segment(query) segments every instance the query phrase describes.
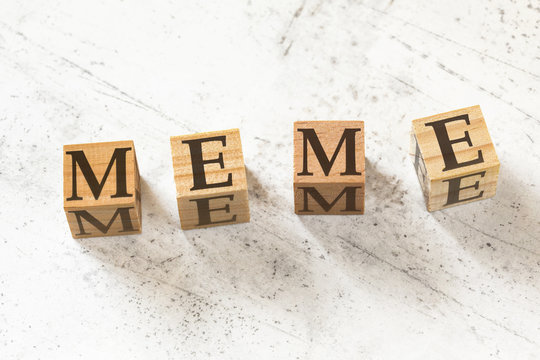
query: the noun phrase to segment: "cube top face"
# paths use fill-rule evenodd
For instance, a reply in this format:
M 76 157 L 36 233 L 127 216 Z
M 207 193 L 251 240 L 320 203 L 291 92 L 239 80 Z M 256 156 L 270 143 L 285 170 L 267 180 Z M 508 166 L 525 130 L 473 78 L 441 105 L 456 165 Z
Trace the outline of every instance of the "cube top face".
M 299 121 L 294 123 L 294 184 L 309 183 L 365 183 L 365 160 L 364 121 Z
M 182 197 L 198 197 L 222 192 L 247 191 L 247 181 L 239 129 L 234 129 L 220 131 L 208 132 L 171 137 L 171 143 L 172 157 L 177 198 Z
M 98 207 L 107 206 L 112 207 L 136 203 L 139 187 L 139 174 L 136 160 L 135 149 L 133 141 L 117 141 L 113 142 L 66 145 L 63 148 L 64 205 L 64 209 Z
M 489 167 L 499 167 L 499 162 L 479 105 L 414 120 L 412 124 L 413 135 L 415 136 L 424 163 L 428 178 L 432 181 L 448 179 L 469 173 L 475 173 Z M 412 155 L 415 155 L 412 148 Z

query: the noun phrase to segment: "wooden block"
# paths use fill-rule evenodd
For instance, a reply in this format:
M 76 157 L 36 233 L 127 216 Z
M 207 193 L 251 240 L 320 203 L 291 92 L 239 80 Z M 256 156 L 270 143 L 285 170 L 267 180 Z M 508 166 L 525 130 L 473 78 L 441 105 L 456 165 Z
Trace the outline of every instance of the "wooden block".
M 247 180 L 239 129 L 226 130 L 171 137 L 171 147 L 177 200 L 182 230 L 246 222 L 250 220 Z
M 415 120 L 412 124 L 410 153 L 425 197 L 428 211 L 434 211 L 491 197 L 495 195 L 499 170 L 499 162 L 484 119 L 479 105 L 470 107 Z
M 330 215 L 364 214 L 365 174 L 364 121 L 300 121 L 294 123 L 294 195 L 295 213 L 301 215 L 317 215 L 321 214 Z
M 141 232 L 142 227 L 140 178 L 133 141 L 110 142 L 70 145 L 64 145 L 63 151 L 64 208 L 73 238 L 80 238 L 132 234 Z

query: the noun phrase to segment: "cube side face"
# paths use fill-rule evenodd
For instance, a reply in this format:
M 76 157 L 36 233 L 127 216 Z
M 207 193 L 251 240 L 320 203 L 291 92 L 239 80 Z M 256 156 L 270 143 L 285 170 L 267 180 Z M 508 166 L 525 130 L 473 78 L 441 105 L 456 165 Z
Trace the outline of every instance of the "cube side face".
M 137 190 L 137 201 L 121 205 L 107 206 L 93 206 L 82 208 L 65 208 L 66 216 L 73 238 L 83 238 L 128 235 L 141 233 L 142 229 L 142 225 L 140 193 Z
M 429 212 L 486 198 L 493 196 L 496 190 L 499 167 L 499 162 L 479 105 L 415 120 L 412 124 L 411 145 L 410 153 L 413 157 L 416 171 L 422 186 Z
M 248 194 L 247 189 L 242 191 L 225 192 L 209 196 L 199 197 L 201 196 L 190 197 L 186 196 L 177 198 L 180 220 L 182 229 L 186 230 L 224 225 L 249 222 L 250 216 L 248 198 Z
M 365 162 L 364 121 L 300 121 L 294 123 L 294 179 L 293 183 L 294 193 L 295 213 L 299 215 L 321 214 L 330 215 L 338 214 L 343 215 L 363 214 L 364 210 L 365 180 Z
M 364 213 L 365 188 L 365 183 L 349 183 L 294 183 L 294 205 L 295 213 L 299 215 L 360 215 Z
M 431 182 L 428 175 L 425 163 L 423 158 L 413 129 L 411 132 L 410 150 L 409 153 L 411 157 L 422 191 L 426 204 L 426 206 L 429 202 L 429 193 L 430 195 Z
M 171 149 L 177 200 L 182 229 L 191 229 L 245 222 L 249 221 L 248 187 L 239 129 L 226 130 L 171 137 Z
M 476 201 L 493 197 L 496 193 L 499 170 L 499 164 L 491 167 L 482 169 L 478 169 L 473 172 L 464 173 L 454 178 L 441 180 L 432 181 L 427 206 L 429 211 L 435 211 Z
M 68 145 L 64 146 L 63 153 L 64 201 L 64 210 L 73 238 L 81 238 L 135 234 L 140 233 L 142 229 L 142 215 L 140 177 L 136 160 L 134 144 L 132 140 L 114 142 Z

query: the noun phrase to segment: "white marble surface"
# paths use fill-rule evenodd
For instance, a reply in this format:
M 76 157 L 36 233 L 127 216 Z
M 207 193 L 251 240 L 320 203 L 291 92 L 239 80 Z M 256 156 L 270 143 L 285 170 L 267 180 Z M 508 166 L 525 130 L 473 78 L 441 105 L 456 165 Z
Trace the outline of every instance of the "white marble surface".
M 538 0 L 444 1 L 299 1 L 146 1 L 2 0 L 0 6 L 0 185 L 2 189 L 0 248 L 0 359 L 540 359 L 540 95 L 540 4 Z M 408 152 L 410 120 L 416 118 L 480 103 L 502 165 L 496 198 L 428 214 Z M 62 208 L 61 146 L 67 143 L 134 139 L 143 181 L 143 234 L 136 236 L 72 240 Z M 292 122 L 301 119 L 360 119 L 366 121 L 367 171 L 366 215 L 346 217 L 298 217 L 292 213 Z M 179 229 L 170 156 L 169 135 L 240 127 L 249 179 L 252 221 L 246 224 L 184 232 Z

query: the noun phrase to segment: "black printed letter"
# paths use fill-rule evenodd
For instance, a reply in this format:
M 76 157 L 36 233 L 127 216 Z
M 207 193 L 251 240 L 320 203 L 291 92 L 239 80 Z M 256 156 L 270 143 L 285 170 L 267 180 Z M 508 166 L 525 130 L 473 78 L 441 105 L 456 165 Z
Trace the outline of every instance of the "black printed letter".
M 460 163 L 458 163 L 457 159 L 452 147 L 453 144 L 461 142 L 467 142 L 470 147 L 473 147 L 468 131 L 463 132 L 465 137 L 451 140 L 449 137 L 446 127 L 446 123 L 455 121 L 464 120 L 468 126 L 470 123 L 469 118 L 467 114 L 454 117 L 424 124 L 427 126 L 432 126 L 435 132 L 443 157 L 445 164 L 445 168 L 441 171 L 446 171 L 483 162 L 483 158 L 481 150 L 478 150 L 478 156 L 476 159 Z
M 355 202 L 356 189 L 361 189 L 361 187 L 345 187 L 341 193 L 330 203 L 327 202 L 317 190 L 315 187 L 298 187 L 298 189 L 304 190 L 304 208 L 300 212 L 314 212 L 308 209 L 308 195 L 310 195 L 323 209 L 326 212 L 330 211 L 331 209 L 339 200 L 345 193 L 346 197 L 346 205 L 344 210 L 340 210 L 343 212 L 352 211 L 362 211 L 356 208 L 356 200 Z
M 131 220 L 129 210 L 134 208 L 132 207 L 127 207 L 123 208 L 118 208 L 113 215 L 111 219 L 106 226 L 93 216 L 86 210 L 70 211 L 68 213 L 73 213 L 76 217 L 79 228 L 80 233 L 75 235 L 90 235 L 90 233 L 85 232 L 84 227 L 82 221 L 83 218 L 92 225 L 104 234 L 108 232 L 111 226 L 114 222 L 117 216 L 119 215 L 122 223 L 123 228 L 121 232 L 125 232 L 134 231 Z
M 329 160 L 314 129 L 299 129 L 297 130 L 303 133 L 303 171 L 296 175 L 312 175 L 314 174 L 308 171 L 308 158 L 307 154 L 308 142 L 309 141 L 325 175 L 328 176 L 333 165 L 344 142 L 346 143 L 346 148 L 345 152 L 346 160 L 346 171 L 339 174 L 342 175 L 362 175 L 356 169 L 355 137 L 355 133 L 362 130 L 358 128 L 359 129 L 345 129 L 334 153 L 331 159 Z
M 202 151 L 202 143 L 212 141 L 221 141 L 222 145 L 226 147 L 226 136 L 218 136 L 200 139 L 186 140 L 181 143 L 188 144 L 190 149 L 192 166 L 194 182 L 194 186 L 189 190 L 196 190 L 212 188 L 232 186 L 232 173 L 229 173 L 227 181 L 217 183 L 209 184 L 206 181 L 204 166 L 205 164 L 218 163 L 222 169 L 224 168 L 223 153 L 219 153 L 218 158 L 215 159 L 203 160 Z
M 134 195 L 127 193 L 126 166 L 126 152 L 132 149 L 130 148 L 116 148 L 101 181 L 99 183 L 83 151 L 69 151 L 65 153 L 72 156 L 72 196 L 66 199 L 67 201 L 76 200 L 82 200 L 82 197 L 77 196 L 77 164 L 78 164 L 87 183 L 90 188 L 95 199 L 98 199 L 113 165 L 116 161 L 116 194 L 112 195 L 111 198 L 130 197 Z
M 212 222 L 210 216 L 212 211 L 224 211 L 229 214 L 230 210 L 230 205 L 228 204 L 221 208 L 210 208 L 210 200 L 223 198 L 227 198 L 231 201 L 235 200 L 234 199 L 234 195 L 226 195 L 222 196 L 217 196 L 213 197 L 189 200 L 197 203 L 198 214 L 199 222 L 196 226 L 201 226 L 215 224 L 231 222 L 236 222 L 236 215 L 233 215 L 231 219 L 225 220 Z
M 442 180 L 445 182 L 449 182 L 449 186 L 447 202 L 444 206 L 475 199 L 480 198 L 483 196 L 484 191 L 480 191 L 478 195 L 464 199 L 460 200 L 459 195 L 460 191 L 465 189 L 472 188 L 478 191 L 479 185 L 479 181 L 476 181 L 474 185 L 468 186 L 461 188 L 461 180 L 464 178 L 480 175 L 480 177 L 484 177 L 485 171 L 473 174 L 470 174 L 456 178 L 446 180 Z

